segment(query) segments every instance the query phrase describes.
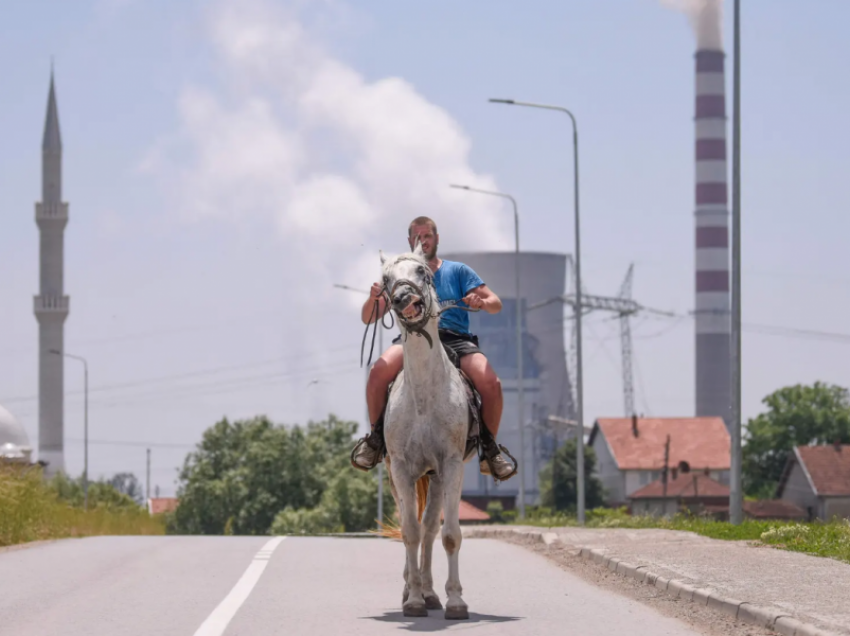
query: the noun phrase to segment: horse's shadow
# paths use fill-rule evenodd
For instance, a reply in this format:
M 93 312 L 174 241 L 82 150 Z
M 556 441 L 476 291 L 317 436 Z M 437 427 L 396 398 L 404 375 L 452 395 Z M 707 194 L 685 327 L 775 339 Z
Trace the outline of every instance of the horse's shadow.
M 522 617 L 488 615 L 469 612 L 469 618 L 465 620 L 446 620 L 443 615 L 443 610 L 432 610 L 427 617 L 416 618 L 412 617 L 405 617 L 401 611 L 386 612 L 382 615 L 376 616 L 362 617 L 365 619 L 388 623 L 397 623 L 403 629 L 413 632 L 436 632 L 446 630 L 456 626 L 480 623 L 502 623 L 520 621 Z

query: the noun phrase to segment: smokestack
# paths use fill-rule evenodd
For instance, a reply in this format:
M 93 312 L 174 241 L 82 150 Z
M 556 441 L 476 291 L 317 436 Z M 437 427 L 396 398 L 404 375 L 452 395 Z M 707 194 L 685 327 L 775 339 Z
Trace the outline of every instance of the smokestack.
M 720 35 L 720 19 L 722 2 L 718 0 L 701 0 L 698 13 L 692 14 L 700 48 L 696 53 L 695 142 L 695 176 L 696 274 L 695 279 L 696 305 L 696 416 L 722 416 L 728 429 L 731 425 L 731 337 L 728 210 L 727 195 L 727 161 L 724 56 Z
M 632 432 L 634 437 L 638 437 L 639 433 L 638 428 L 638 420 L 637 416 L 633 414 L 632 417 Z

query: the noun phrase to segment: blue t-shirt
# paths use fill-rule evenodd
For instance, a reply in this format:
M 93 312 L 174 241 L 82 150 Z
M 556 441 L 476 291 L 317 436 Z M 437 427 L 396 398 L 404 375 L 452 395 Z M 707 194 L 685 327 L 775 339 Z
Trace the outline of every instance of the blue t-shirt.
M 473 269 L 463 263 L 443 260 L 441 265 L 434 275 L 434 282 L 438 297 L 441 302 L 452 300 L 459 301 L 463 298 L 472 290 L 484 284 L 484 282 Z M 440 317 L 439 328 L 451 330 L 463 334 L 469 334 L 469 319 L 468 312 L 457 308 L 452 308 L 444 311 Z

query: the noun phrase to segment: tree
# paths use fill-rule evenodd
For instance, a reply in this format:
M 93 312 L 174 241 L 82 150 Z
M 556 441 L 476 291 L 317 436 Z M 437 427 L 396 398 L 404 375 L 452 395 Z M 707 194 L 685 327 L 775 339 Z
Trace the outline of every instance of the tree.
M 88 503 L 89 509 L 100 507 L 114 510 L 132 508 L 138 508 L 139 504 L 131 497 L 115 488 L 110 482 L 102 480 L 88 482 Z M 60 472 L 48 481 L 48 487 L 54 492 L 58 499 L 74 507 L 83 507 L 85 499 L 82 476 L 75 479 Z
M 577 505 L 577 469 L 576 465 L 577 453 L 577 439 L 571 439 L 557 449 L 553 458 L 543 469 L 540 474 L 541 505 L 553 508 L 557 510 L 575 510 Z M 584 449 L 585 497 L 586 510 L 604 505 L 604 490 L 602 484 L 593 474 L 596 459 L 593 449 L 586 445 Z
M 107 482 L 118 491 L 128 496 L 140 505 L 144 505 L 144 494 L 142 486 L 136 476 L 132 473 L 117 473 Z
M 843 387 L 816 382 L 813 386 L 797 385 L 782 388 L 764 398 L 763 403 L 767 407 L 767 411 L 748 421 L 744 437 L 743 456 L 743 477 L 745 494 L 765 498 L 773 496 L 789 454 L 795 446 L 830 444 L 836 441 L 850 444 L 850 393 Z
M 334 522 L 342 525 L 348 530 L 357 530 L 374 525 L 376 502 L 376 481 L 373 474 L 361 474 L 350 466 L 349 457 L 357 427 L 357 422 L 343 421 L 331 415 L 325 421 L 308 423 L 306 427 L 275 425 L 265 417 L 233 422 L 223 419 L 206 431 L 196 450 L 188 455 L 179 476 L 178 496 L 181 503 L 168 521 L 169 532 L 189 534 L 268 534 L 277 515 L 284 510 L 309 511 L 321 506 Z M 373 497 L 368 507 L 364 502 Z

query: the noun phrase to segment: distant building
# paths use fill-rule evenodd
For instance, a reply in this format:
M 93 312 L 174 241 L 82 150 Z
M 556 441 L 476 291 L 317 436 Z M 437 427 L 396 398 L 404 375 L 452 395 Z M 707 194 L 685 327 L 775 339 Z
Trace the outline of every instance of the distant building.
M 670 468 L 686 465 L 693 474 L 708 471 L 708 476 L 722 484 L 729 484 L 730 456 L 730 436 L 721 417 L 681 418 L 633 418 L 599 418 L 595 422 L 588 441 L 596 455 L 596 474 L 606 491 L 606 504 L 613 506 L 625 505 L 632 494 L 660 478 L 664 467 L 665 446 L 668 434 L 670 438 L 668 462 Z
M 704 512 L 707 507 L 729 506 L 729 487 L 702 473 L 683 473 L 671 471 L 666 487 L 661 478 L 637 490 L 628 497 L 631 513 L 635 515 L 646 514 L 657 516 L 672 516 L 684 509 L 697 514 Z
M 655 516 L 670 516 L 683 511 L 706 516 L 725 521 L 729 519 L 729 486 L 721 483 L 704 474 L 682 473 L 673 467 L 666 488 L 661 478 L 633 493 L 629 498 L 630 510 L 633 515 L 649 514 Z M 744 516 L 749 519 L 764 520 L 798 521 L 806 519 L 806 513 L 793 503 L 779 500 L 743 501 Z
M 31 460 L 32 450 L 26 432 L 10 411 L 0 405 L 0 462 L 5 462 L 29 464 Z
M 850 445 L 834 444 L 819 446 L 798 446 L 790 453 L 778 486 L 776 496 L 785 501 L 791 502 L 805 510 L 809 519 L 829 520 L 836 517 L 850 518 Z
M 564 312 L 562 303 L 556 303 L 530 311 L 528 306 L 563 295 L 565 291 L 567 258 L 563 253 L 520 253 L 520 286 L 523 321 L 523 371 L 525 438 L 525 454 L 520 453 L 516 327 L 515 252 L 441 253 L 443 259 L 462 262 L 472 267 L 503 302 L 503 310 L 495 316 L 482 312 L 470 313 L 471 332 L 479 336 L 480 346 L 501 380 L 504 398 L 504 408 L 497 442 L 504 444 L 517 458 L 524 473 L 526 505 L 536 503 L 539 498 L 538 476 L 545 463 L 550 460 L 559 442 L 547 420 L 548 415 L 570 417 L 574 414 L 570 381 L 567 372 L 564 336 Z M 491 478 L 480 475 L 477 461 L 469 461 L 464 468 L 463 497 L 485 508 L 490 500 L 504 500 L 505 496 L 517 497 L 521 479 L 518 474 L 506 482 L 495 484 Z
M 179 499 L 172 497 L 156 497 L 154 498 L 149 498 L 147 502 L 147 506 L 149 514 L 153 515 L 176 511 L 179 504 Z

